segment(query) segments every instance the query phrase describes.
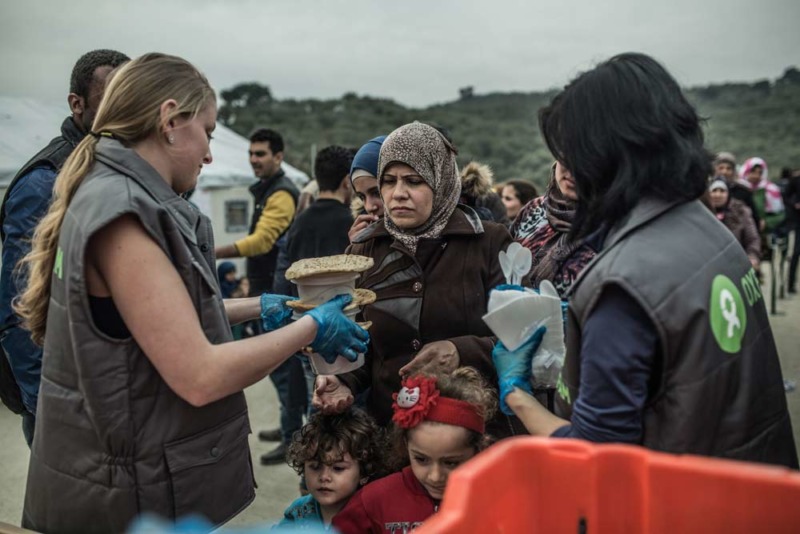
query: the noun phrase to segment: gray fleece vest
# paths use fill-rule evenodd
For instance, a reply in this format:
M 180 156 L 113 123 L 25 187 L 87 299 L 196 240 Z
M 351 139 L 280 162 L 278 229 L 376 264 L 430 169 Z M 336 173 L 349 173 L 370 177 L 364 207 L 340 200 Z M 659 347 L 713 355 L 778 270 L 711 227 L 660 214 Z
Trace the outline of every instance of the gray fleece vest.
M 98 143 L 96 163 L 74 196 L 63 222 L 52 280 L 35 438 L 32 448 L 22 525 L 41 532 L 123 532 L 132 518 L 147 511 L 169 519 L 199 513 L 216 524 L 223 523 L 248 505 L 254 497 L 254 483 L 248 440 L 250 429 L 244 394 L 238 393 L 198 409 L 178 397 L 167 385 L 133 339 L 115 340 L 100 332 L 91 318 L 84 274 L 84 255 L 87 243 L 96 232 L 123 214 L 135 214 L 152 238 L 171 259 L 186 288 L 208 340 L 216 344 L 231 341 L 231 333 L 213 268 L 213 250 L 209 221 L 175 193 L 146 161 L 114 140 L 103 139 Z
M 641 306 L 658 332 L 661 355 L 654 365 L 649 397 L 643 412 L 643 446 L 652 449 L 675 453 L 689 453 L 797 467 L 797 457 L 783 386 L 779 361 L 764 302 L 754 270 L 735 237 L 698 201 L 675 205 L 646 198 L 608 234 L 604 248 L 573 285 L 567 324 L 567 355 L 559 387 L 557 413 L 569 419 L 573 404 L 580 394 L 581 364 L 581 330 L 606 286 L 613 284 L 621 288 Z

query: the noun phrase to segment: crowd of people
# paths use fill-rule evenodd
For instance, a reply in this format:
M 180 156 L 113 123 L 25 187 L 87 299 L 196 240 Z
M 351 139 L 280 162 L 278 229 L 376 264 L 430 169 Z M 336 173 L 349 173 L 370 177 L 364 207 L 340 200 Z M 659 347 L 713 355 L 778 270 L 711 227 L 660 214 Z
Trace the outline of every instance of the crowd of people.
M 800 173 L 786 169 L 779 184 L 770 181 L 765 160 L 706 152 L 700 118 L 666 69 L 646 54 L 620 54 L 579 75 L 539 111 L 539 128 L 554 159 L 543 195 L 524 179 L 496 184 L 490 168 L 474 161 L 459 171 L 457 142 L 443 126 L 417 121 L 380 134 L 356 149 L 333 145 L 320 150 L 314 163 L 314 185 L 301 191 L 282 171 L 285 145 L 280 133 L 262 127 L 250 136 L 254 207 L 247 237 L 215 247 L 209 219 L 184 198 L 212 157 L 217 108 L 214 90 L 199 70 L 181 58 L 153 53 L 133 59 L 103 49 L 83 56 L 74 69 L 70 100 L 72 112 L 56 139 L 21 170 L 9 188 L 0 213 L 3 245 L 0 393 L 7 406 L 19 414 L 31 452 L 22 526 L 43 532 L 119 532 L 144 512 L 174 520 L 196 513 L 217 527 L 240 512 L 256 498 L 244 388 L 269 376 L 279 393 L 280 428 L 260 431 L 259 438 L 279 445 L 260 458 L 263 465 L 287 462 L 299 475 L 302 496 L 290 503 L 278 528 L 335 528 L 342 533 L 411 531 L 437 511 L 452 471 L 497 441 L 519 434 L 634 444 L 662 452 L 694 454 L 799 468 L 776 346 L 758 285 L 761 265 L 798 221 Z M 548 280 L 562 299 L 566 353 L 557 386 L 545 392 L 532 389 L 532 361 L 547 331 L 540 326 L 515 350 L 504 346 L 482 320 L 492 291 L 536 290 Z M 377 296 L 358 318 L 371 324 L 368 332 L 344 315 L 352 296 L 343 294 L 297 317 L 287 303 L 298 296 L 284 274 L 293 261 L 346 253 L 374 260 L 356 283 Z M 531 269 L 518 285 L 507 284 L 500 256 L 514 241 L 531 251 Z M 345 374 L 315 374 L 304 355 L 309 349 L 329 361 L 366 354 L 364 366 Z M 796 293 L 797 239 L 789 274 L 789 292 Z M 244 276 L 228 258 L 246 257 Z

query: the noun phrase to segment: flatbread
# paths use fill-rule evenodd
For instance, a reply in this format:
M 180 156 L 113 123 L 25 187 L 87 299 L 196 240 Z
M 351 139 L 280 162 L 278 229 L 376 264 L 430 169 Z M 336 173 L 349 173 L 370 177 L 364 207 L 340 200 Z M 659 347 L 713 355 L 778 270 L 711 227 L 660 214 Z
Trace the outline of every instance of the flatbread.
M 287 280 L 297 280 L 305 277 L 322 274 L 329 273 L 363 272 L 373 266 L 374 260 L 370 257 L 346 254 L 304 259 L 294 262 L 286 271 L 285 276 Z
M 376 299 L 376 293 L 368 289 L 359 288 L 354 290 L 353 295 L 353 299 L 351 303 L 344 307 L 343 311 L 352 311 L 353 309 L 374 303 Z M 295 311 L 302 313 L 309 311 L 317 307 L 318 305 L 304 303 L 303 301 L 298 300 L 287 301 L 286 305 Z

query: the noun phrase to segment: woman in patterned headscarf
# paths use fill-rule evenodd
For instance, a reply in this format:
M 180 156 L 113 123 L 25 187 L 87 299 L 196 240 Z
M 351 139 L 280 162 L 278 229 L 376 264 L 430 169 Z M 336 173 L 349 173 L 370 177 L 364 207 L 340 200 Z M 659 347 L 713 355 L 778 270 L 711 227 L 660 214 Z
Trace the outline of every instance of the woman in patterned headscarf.
M 557 162 L 552 165 L 549 184 L 544 195 L 533 199 L 522 208 L 510 229 L 513 239 L 531 250 L 533 257 L 530 275 L 532 285 L 537 288 L 543 280 L 548 280 L 553 283 L 562 298 L 583 269 L 596 256 L 596 247 L 584 240 L 574 239 L 571 233 L 577 202 L 577 193 L 573 176 L 564 166 Z
M 328 412 L 341 411 L 352 403 L 353 396 L 370 388 L 366 407 L 381 425 L 387 425 L 391 418 L 392 392 L 399 390 L 402 377 L 418 373 L 448 373 L 461 366 L 474 366 L 490 383 L 495 374 L 491 358 L 493 337 L 481 318 L 485 312 L 489 290 L 504 281 L 497 254 L 511 243 L 510 235 L 502 225 L 482 221 L 471 208 L 458 204 L 461 190 L 455 147 L 440 131 L 428 125 L 417 122 L 400 127 L 388 136 L 381 148 L 378 169 L 379 186 L 386 216 L 358 235 L 348 252 L 375 258 L 374 267 L 362 275 L 359 285 L 377 292 L 377 301 L 363 310 L 364 319 L 372 321 L 370 349 L 364 367 L 346 375 L 317 377 L 314 405 Z M 487 431 L 498 438 L 524 431 L 517 419 L 500 414 L 490 424 Z

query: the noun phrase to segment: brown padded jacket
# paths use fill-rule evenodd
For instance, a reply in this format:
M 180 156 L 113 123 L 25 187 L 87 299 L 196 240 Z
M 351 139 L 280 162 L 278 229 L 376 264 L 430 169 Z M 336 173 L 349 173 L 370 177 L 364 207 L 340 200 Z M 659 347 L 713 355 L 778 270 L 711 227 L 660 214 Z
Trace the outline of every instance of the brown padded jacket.
M 338 377 L 357 394 L 370 388 L 367 408 L 381 426 L 389 425 L 392 413 L 392 394 L 401 388 L 399 369 L 407 364 L 426 343 L 448 339 L 457 346 L 461 366 L 475 367 L 492 387 L 496 387 L 497 379 L 491 355 L 495 339 L 481 317 L 486 313 L 489 290 L 505 281 L 498 259 L 499 252 L 506 249 L 512 239 L 503 225 L 481 221 L 471 208 L 459 205 L 438 240 L 420 241 L 416 257 L 390 235 L 381 220 L 359 234 L 348 249 L 349 253 L 373 257 L 375 266 L 362 274 L 358 286 L 376 291 L 377 301 L 363 310 L 363 318 L 373 323 L 370 330 L 371 342 L 365 365 L 354 372 Z M 487 426 L 487 432 L 497 438 L 526 432 L 518 419 L 504 415 L 499 412 Z

